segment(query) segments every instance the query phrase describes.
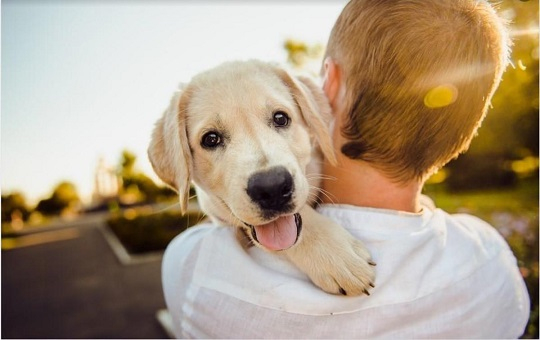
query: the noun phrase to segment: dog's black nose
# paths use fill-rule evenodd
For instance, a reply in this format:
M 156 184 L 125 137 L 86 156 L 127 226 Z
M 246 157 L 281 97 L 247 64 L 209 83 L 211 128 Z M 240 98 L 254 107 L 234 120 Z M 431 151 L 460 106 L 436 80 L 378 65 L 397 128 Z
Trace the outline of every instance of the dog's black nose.
M 283 167 L 274 167 L 267 171 L 259 172 L 251 176 L 248 181 L 247 192 L 251 199 L 259 205 L 263 210 L 285 211 L 290 208 L 289 204 L 292 198 L 294 187 L 293 179 L 290 173 Z

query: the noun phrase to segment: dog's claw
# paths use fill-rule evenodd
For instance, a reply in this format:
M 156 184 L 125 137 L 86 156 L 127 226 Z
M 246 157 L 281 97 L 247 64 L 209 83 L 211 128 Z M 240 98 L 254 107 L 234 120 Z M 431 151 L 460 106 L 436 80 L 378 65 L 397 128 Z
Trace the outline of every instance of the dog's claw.
M 317 214 L 312 208 L 302 209 L 302 216 L 307 231 L 312 230 L 304 235 L 303 240 L 283 253 L 296 265 L 307 274 L 314 284 L 329 293 L 350 297 L 370 294 L 369 290 L 374 287 L 375 270 L 374 265 L 368 250 L 361 241 L 355 238 L 340 226 L 323 216 Z
M 376 266 L 377 264 L 376 263 L 372 261 L 368 261 L 368 264 L 372 266 Z

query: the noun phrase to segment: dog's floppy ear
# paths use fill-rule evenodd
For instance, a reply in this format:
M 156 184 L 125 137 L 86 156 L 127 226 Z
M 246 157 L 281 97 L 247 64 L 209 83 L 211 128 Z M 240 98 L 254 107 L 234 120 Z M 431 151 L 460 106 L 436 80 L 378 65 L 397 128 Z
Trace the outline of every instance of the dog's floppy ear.
M 310 78 L 301 76 L 295 77 L 288 74 L 288 72 L 280 68 L 276 68 L 278 74 L 282 80 L 289 88 L 292 93 L 294 99 L 299 107 L 304 120 L 308 127 L 314 134 L 324 156 L 334 166 L 337 162 L 329 129 L 329 122 L 331 118 L 331 108 L 324 93 Z
M 148 150 L 148 155 L 153 168 L 156 173 L 161 179 L 178 193 L 179 197 L 181 212 L 185 213 L 187 209 L 187 205 L 189 197 L 190 181 L 192 169 L 192 161 L 190 148 L 188 143 L 186 127 L 186 110 L 190 95 L 188 90 L 175 92 L 168 108 L 160 119 L 156 123 Z

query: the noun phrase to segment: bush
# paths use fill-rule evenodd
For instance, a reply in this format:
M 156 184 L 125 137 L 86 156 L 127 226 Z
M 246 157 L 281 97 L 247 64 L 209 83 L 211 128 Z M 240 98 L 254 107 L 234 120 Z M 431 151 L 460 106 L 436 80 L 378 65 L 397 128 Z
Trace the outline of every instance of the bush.
M 76 188 L 73 183 L 67 182 L 62 182 L 57 185 L 53 191 L 52 195 L 48 198 L 40 201 L 35 209 L 36 211 L 48 216 L 61 214 L 63 210 L 70 209 L 74 211 L 78 209 L 77 207 L 80 201 Z
M 164 250 L 170 241 L 180 233 L 189 227 L 198 223 L 203 219 L 204 215 L 200 212 L 190 212 L 183 216 L 178 211 L 170 211 L 159 213 L 151 213 L 139 214 L 133 209 L 127 209 L 122 214 L 114 215 L 107 220 L 107 223 L 110 228 L 117 236 L 127 251 L 133 254 L 138 254 L 146 252 Z
M 510 159 L 502 155 L 476 155 L 464 154 L 447 165 L 450 174 L 446 182 L 448 189 L 454 192 L 468 190 L 477 190 L 495 188 L 509 188 L 514 187 L 517 181 L 516 175 L 509 167 Z
M 20 193 L 16 192 L 8 195 L 1 195 L 1 222 L 11 222 L 14 215 L 18 215 L 23 220 L 27 220 L 30 213 L 26 203 L 25 197 Z

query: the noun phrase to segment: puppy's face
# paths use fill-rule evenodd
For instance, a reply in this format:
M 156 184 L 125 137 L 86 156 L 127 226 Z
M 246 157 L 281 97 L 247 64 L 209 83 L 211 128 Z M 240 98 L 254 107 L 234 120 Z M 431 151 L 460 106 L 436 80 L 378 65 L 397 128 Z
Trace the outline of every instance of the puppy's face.
M 311 156 L 311 141 L 301 114 L 291 92 L 279 77 L 269 69 L 253 69 L 228 67 L 204 74 L 194 79 L 190 87 L 192 92 L 186 110 L 186 129 L 193 160 L 193 181 L 208 194 L 216 198 L 230 210 L 230 215 L 245 224 L 256 226 L 267 223 L 282 215 L 295 213 L 307 200 L 309 186 L 304 172 Z
M 210 215 L 226 223 L 244 227 L 255 243 L 272 250 L 284 249 L 294 244 L 298 239 L 301 227 L 299 216 L 294 214 L 308 201 L 310 185 L 306 176 L 306 168 L 312 157 L 314 141 L 324 139 L 328 145 L 329 137 L 320 115 L 313 112 L 326 102 L 321 99 L 322 94 L 308 100 L 307 95 L 312 96 L 309 86 L 303 85 L 283 71 L 265 64 L 255 62 L 229 63 L 196 76 L 184 90 L 178 103 L 179 111 L 174 118 L 179 121 L 168 124 L 185 130 L 168 138 L 179 138 L 184 145 L 183 158 L 189 158 L 188 165 L 192 181 L 196 184 L 201 207 Z M 169 167 L 176 167 L 176 161 L 160 161 L 153 149 L 164 147 L 155 141 L 161 139 L 165 147 L 170 143 L 156 132 L 150 150 L 150 157 L 157 173 L 175 187 L 180 187 L 178 177 L 185 172 L 177 170 L 164 176 L 159 174 Z M 310 125 L 311 115 L 318 124 L 319 133 L 314 133 Z M 174 157 L 178 154 L 173 150 L 168 153 Z M 161 122 L 167 131 L 167 122 Z

